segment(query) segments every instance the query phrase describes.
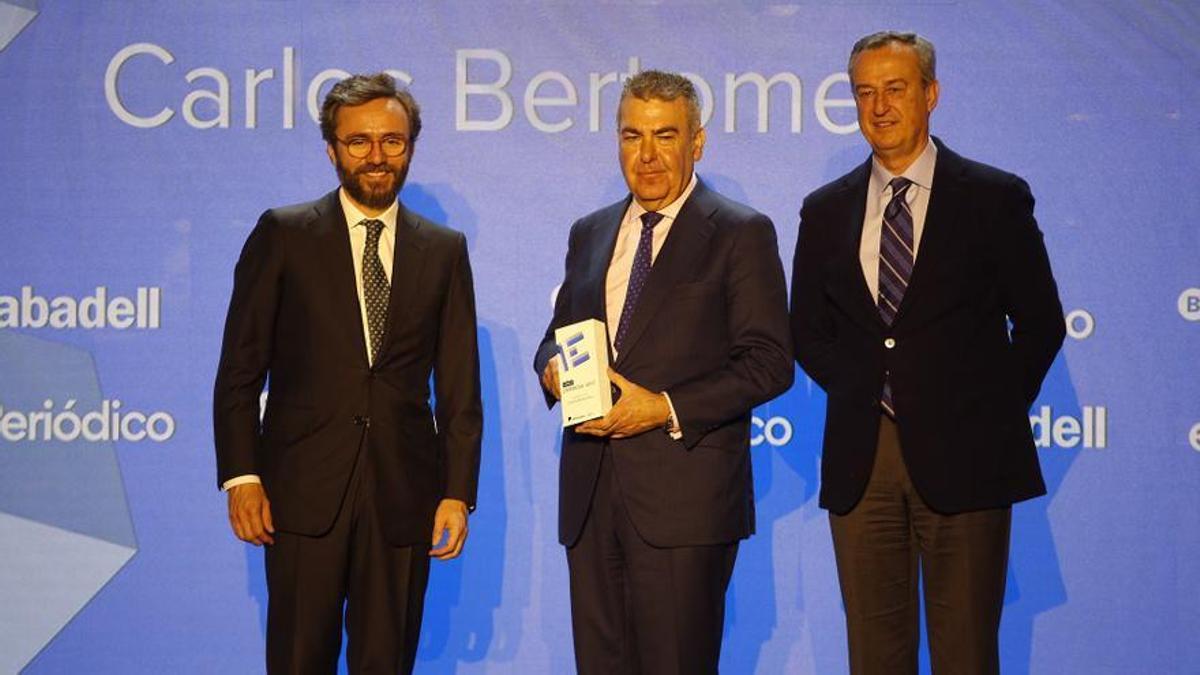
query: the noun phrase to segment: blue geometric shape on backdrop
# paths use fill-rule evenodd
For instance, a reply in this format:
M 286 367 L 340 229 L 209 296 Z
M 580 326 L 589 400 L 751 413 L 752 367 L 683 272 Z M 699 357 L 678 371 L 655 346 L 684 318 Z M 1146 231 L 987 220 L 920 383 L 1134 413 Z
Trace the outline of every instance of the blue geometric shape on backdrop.
M 12 41 L 38 14 L 37 2 L 33 0 L 0 0 L 0 51 L 4 50 Z
M 0 559 L 0 672 L 16 672 L 34 657 L 136 552 L 137 546 L 115 450 L 111 441 L 57 440 L 38 433 L 35 438 L 15 441 L 0 438 L 0 548 L 6 552 Z M 62 411 L 69 401 L 74 401 L 73 411 L 80 415 L 101 409 L 103 400 L 92 356 L 87 351 L 11 331 L 0 331 L 0 413 L 44 411 L 46 400 L 52 401 L 51 412 Z

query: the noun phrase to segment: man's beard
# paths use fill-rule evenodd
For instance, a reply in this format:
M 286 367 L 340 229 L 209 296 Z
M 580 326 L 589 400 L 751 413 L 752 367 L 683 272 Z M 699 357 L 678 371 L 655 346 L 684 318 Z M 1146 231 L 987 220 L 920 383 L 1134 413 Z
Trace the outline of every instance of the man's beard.
M 336 164 L 336 171 L 342 186 L 354 201 L 368 208 L 382 210 L 387 209 L 393 202 L 405 182 L 408 168 L 407 164 L 398 168 L 392 166 L 386 163 L 378 164 L 364 164 L 352 171 L 348 170 L 339 160 Z M 393 179 L 390 187 L 373 188 L 364 184 L 361 177 L 369 172 L 380 170 L 387 171 L 392 175 Z

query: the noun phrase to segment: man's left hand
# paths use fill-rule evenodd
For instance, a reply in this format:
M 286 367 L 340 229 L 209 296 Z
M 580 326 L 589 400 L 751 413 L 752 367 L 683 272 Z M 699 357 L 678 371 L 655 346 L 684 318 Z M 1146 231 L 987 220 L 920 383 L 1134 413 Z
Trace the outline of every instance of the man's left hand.
M 459 556 L 467 539 L 468 531 L 467 523 L 469 510 L 467 504 L 461 500 L 448 498 L 441 500 L 436 511 L 429 555 L 440 560 L 449 560 Z M 445 542 L 439 547 L 438 542 L 443 539 L 445 534 Z
M 670 408 L 665 396 L 661 393 L 655 393 L 628 380 L 610 368 L 608 372 L 611 380 L 621 391 L 620 398 L 603 418 L 587 421 L 576 427 L 576 432 L 587 434 L 618 439 L 631 437 L 653 429 L 662 429 L 670 414 Z

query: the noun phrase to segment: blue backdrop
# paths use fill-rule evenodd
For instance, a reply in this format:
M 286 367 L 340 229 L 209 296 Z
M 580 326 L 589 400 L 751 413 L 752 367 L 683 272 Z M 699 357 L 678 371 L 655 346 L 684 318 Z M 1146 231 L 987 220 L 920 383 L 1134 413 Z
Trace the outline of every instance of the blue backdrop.
M 714 187 L 771 215 L 790 264 L 801 197 L 866 158 L 842 70 L 854 39 L 880 28 L 916 29 L 938 45 L 942 94 L 933 130 L 959 153 L 1017 172 L 1031 182 L 1071 333 L 1031 414 L 1050 494 L 1017 507 L 1001 644 L 1006 673 L 1200 673 L 1200 268 L 1200 195 L 1200 12 L 1189 2 L 572 2 L 383 3 L 0 0 L 0 185 L 0 673 L 236 673 L 261 671 L 265 598 L 261 552 L 233 539 L 215 482 L 209 399 L 234 261 L 255 219 L 265 208 L 314 198 L 336 184 L 311 112 L 333 80 L 347 72 L 388 69 L 412 84 L 426 124 L 402 198 L 410 208 L 467 233 L 476 277 L 486 421 L 479 505 L 464 558 L 434 567 L 418 664 L 419 672 L 562 673 L 572 669 L 564 553 L 555 540 L 558 415 L 545 410 L 529 364 L 561 275 L 569 222 L 623 195 L 613 124 L 620 75 L 648 67 L 687 71 L 705 94 L 709 142 L 698 172 Z M 815 506 L 825 396 L 801 373 L 792 391 L 757 411 L 754 457 L 759 533 L 743 545 L 729 596 L 723 671 L 733 673 L 837 673 L 846 671 L 843 619 L 825 513 Z

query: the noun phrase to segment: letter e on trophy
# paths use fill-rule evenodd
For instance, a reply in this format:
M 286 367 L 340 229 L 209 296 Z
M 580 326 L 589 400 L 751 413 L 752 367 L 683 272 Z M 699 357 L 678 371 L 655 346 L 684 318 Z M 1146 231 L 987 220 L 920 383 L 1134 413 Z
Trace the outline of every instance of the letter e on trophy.
M 560 362 L 559 377 L 560 382 L 562 418 L 564 428 L 589 420 L 602 417 L 612 408 L 612 392 L 608 372 L 607 334 L 605 324 L 595 319 L 590 319 L 556 329 L 555 336 Z

